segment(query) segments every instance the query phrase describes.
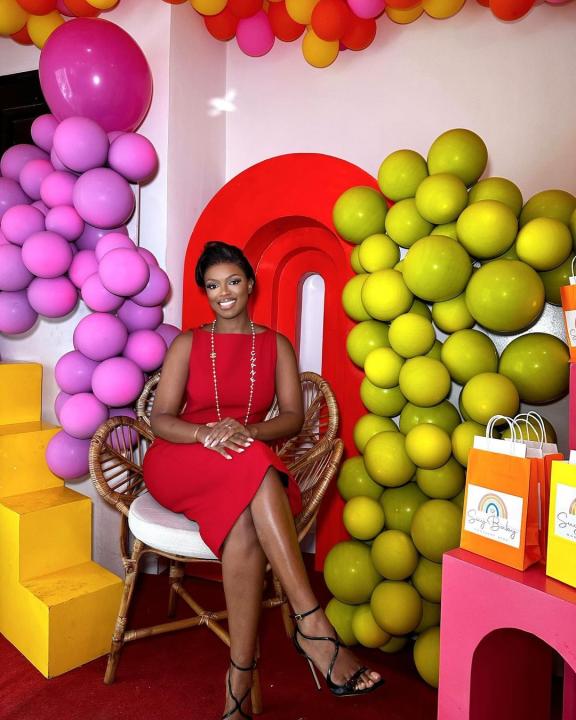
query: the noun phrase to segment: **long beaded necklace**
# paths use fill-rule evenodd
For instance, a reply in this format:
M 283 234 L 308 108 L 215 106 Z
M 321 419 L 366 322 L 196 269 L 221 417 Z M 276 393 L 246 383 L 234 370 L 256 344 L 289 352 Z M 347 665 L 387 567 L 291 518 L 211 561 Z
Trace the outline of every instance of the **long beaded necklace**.
M 252 340 L 250 356 L 250 384 L 249 397 L 246 415 L 244 425 L 247 425 L 251 410 L 256 374 L 256 360 L 255 339 L 256 335 L 253 322 L 250 320 Z M 216 358 L 215 343 L 214 339 L 216 320 L 213 320 L 211 328 L 211 351 L 210 355 L 212 366 L 212 371 L 215 395 L 216 408 L 218 420 L 222 421 L 219 399 L 216 371 Z

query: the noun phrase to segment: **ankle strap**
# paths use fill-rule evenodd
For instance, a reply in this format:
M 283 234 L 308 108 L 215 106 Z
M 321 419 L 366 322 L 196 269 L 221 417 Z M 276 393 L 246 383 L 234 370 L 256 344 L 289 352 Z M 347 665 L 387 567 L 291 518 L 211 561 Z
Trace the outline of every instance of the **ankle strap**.
M 231 658 L 230 657 L 230 662 L 233 667 L 240 671 L 251 671 L 255 669 L 257 664 L 257 661 L 255 660 L 251 663 L 249 667 L 243 667 L 234 662 L 235 661 Z
M 299 620 L 303 619 L 303 618 L 312 614 L 320 609 L 320 605 L 317 605 L 317 606 L 310 610 L 302 613 L 295 613 L 290 615 L 290 617 L 298 621 Z

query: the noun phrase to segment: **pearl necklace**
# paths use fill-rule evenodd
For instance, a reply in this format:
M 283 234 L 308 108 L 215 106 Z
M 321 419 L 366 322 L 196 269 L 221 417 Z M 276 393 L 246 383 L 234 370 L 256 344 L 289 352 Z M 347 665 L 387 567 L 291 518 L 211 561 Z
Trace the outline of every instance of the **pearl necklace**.
M 250 382 L 249 399 L 244 424 L 247 425 L 251 410 L 256 374 L 256 361 L 255 338 L 256 334 L 253 322 L 250 320 L 251 333 L 252 337 L 252 342 L 250 356 L 250 375 L 249 373 Z M 216 355 L 214 339 L 216 320 L 213 320 L 211 330 L 211 350 L 210 357 L 212 365 L 212 371 L 215 395 L 216 408 L 218 420 L 222 421 L 219 399 L 216 371 Z

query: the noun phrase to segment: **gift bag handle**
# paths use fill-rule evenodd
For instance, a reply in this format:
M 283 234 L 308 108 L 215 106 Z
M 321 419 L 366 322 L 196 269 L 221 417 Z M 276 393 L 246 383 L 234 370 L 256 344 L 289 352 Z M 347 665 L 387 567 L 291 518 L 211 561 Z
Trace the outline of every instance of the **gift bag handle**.
M 511 442 L 521 442 L 522 435 L 518 423 L 512 417 L 501 415 L 496 415 L 491 417 L 486 427 L 486 438 L 493 438 L 493 431 L 497 421 L 504 420 L 508 425 L 511 431 Z
M 518 414 L 515 419 L 517 421 L 521 419 L 533 430 L 538 438 L 540 449 L 542 449 L 545 441 L 546 441 L 546 435 L 544 422 L 539 414 L 533 411 L 528 411 L 530 412 Z M 523 441 L 523 432 L 520 423 L 518 423 L 521 435 Z M 529 440 L 529 436 L 525 439 Z

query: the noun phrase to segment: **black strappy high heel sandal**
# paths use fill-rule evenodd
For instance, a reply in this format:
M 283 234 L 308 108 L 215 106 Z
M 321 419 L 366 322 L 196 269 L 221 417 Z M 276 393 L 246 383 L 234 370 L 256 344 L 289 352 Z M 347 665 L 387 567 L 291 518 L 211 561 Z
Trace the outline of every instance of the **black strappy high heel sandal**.
M 341 644 L 337 637 L 311 636 L 304 634 L 297 625 L 292 639 L 298 653 L 304 656 L 308 662 L 318 690 L 321 689 L 316 670 L 312 660 L 302 648 L 298 640 L 298 635 L 307 640 L 314 641 L 328 641 L 334 645 L 334 651 L 331 659 L 326 677 L 326 682 L 329 689 L 334 695 L 341 697 L 366 694 L 375 690 L 384 684 L 384 680 L 373 681 L 373 685 L 360 689 L 356 687 L 360 677 L 368 668 L 364 666 L 359 668 L 344 684 L 340 685 L 335 684 L 332 679 L 332 672 L 338 656 Z M 303 613 L 292 614 L 291 617 L 298 621 L 312 614 L 320 609 L 320 604 L 313 609 Z
M 247 689 L 240 699 L 235 696 L 232 688 L 230 676 L 231 676 L 231 669 L 230 669 L 227 676 L 227 684 L 229 697 L 234 701 L 234 707 L 228 711 L 222 716 L 222 720 L 229 718 L 233 715 L 238 712 L 242 718 L 249 720 L 253 720 L 251 715 L 246 714 L 242 709 L 242 705 L 245 701 L 251 691 L 251 686 Z M 230 658 L 231 666 L 240 671 L 244 672 L 253 671 L 256 667 L 256 660 L 248 667 L 242 667 L 238 665 Z

